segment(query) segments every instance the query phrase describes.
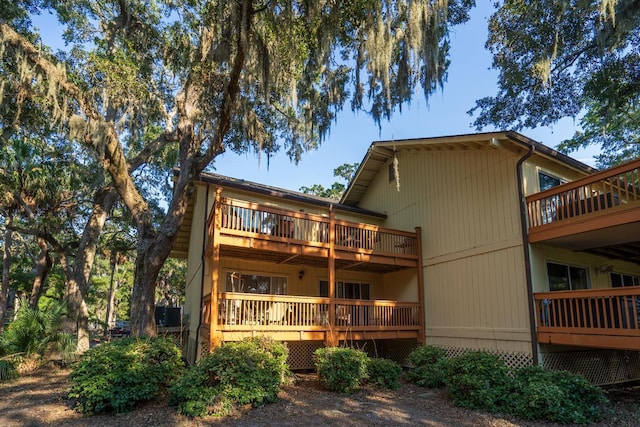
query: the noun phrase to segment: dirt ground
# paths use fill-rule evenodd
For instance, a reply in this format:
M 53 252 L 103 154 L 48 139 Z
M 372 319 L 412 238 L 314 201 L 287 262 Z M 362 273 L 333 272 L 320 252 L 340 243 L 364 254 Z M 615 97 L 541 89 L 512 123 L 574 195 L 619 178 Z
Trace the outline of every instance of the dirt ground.
M 148 403 L 129 413 L 114 415 L 103 415 L 84 417 L 72 409 L 73 403 L 66 397 L 69 386 L 68 371 L 55 369 L 41 370 L 11 383 L 0 383 L 0 427 L 23 426 L 124 426 L 128 427 L 157 426 L 199 427 L 204 426 L 408 426 L 421 425 L 435 427 L 462 426 L 489 426 L 498 427 L 521 426 L 552 426 L 556 424 L 527 422 L 508 416 L 495 416 L 455 407 L 451 404 L 443 391 L 424 389 L 404 382 L 397 391 L 384 391 L 366 388 L 352 395 L 343 395 L 327 391 L 321 388 L 314 374 L 298 374 L 296 383 L 283 388 L 278 402 L 258 408 L 246 408 L 224 419 L 210 417 L 202 419 L 191 419 L 177 414 L 174 408 L 162 403 Z M 640 426 L 640 386 L 610 389 L 609 396 L 613 403 L 613 409 L 604 421 L 593 426 Z

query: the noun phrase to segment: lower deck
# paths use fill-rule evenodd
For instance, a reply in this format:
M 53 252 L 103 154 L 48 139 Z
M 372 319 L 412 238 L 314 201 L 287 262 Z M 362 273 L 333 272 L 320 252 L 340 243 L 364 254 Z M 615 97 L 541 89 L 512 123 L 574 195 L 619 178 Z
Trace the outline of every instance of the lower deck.
M 640 286 L 633 287 L 545 292 L 534 294 L 536 313 L 536 326 L 538 343 L 584 347 L 640 351 Z
M 214 324 L 205 321 L 201 333 L 214 344 L 227 341 L 235 341 L 258 335 L 267 335 L 278 341 L 319 341 L 329 345 L 335 345 L 341 341 L 353 340 L 409 339 L 420 340 L 423 327 L 420 304 L 416 302 L 405 302 L 381 300 L 357 300 L 278 295 L 271 295 L 224 292 L 217 294 L 217 304 L 212 304 L 211 295 L 205 297 L 204 319 L 218 319 Z

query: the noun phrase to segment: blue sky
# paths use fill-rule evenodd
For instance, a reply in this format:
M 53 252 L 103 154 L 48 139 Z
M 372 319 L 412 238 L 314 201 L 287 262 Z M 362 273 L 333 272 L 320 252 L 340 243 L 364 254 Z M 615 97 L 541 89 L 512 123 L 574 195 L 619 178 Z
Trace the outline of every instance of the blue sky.
M 283 150 L 269 160 L 251 153 L 240 155 L 225 153 L 217 158 L 214 165 L 215 173 L 297 191 L 300 187 L 318 184 L 328 187 L 335 181 L 333 170 L 342 164 L 360 162 L 372 141 L 464 134 L 476 132 L 471 126 L 473 119 L 466 112 L 475 105 L 476 99 L 497 94 L 497 70 L 491 70 L 491 55 L 484 47 L 487 37 L 487 21 L 493 10 L 492 2 L 480 0 L 477 7 L 471 11 L 471 19 L 467 24 L 454 28 L 451 33 L 451 63 L 443 90 L 436 92 L 426 104 L 421 89 L 410 105 L 403 106 L 402 113 L 396 110 L 390 121 L 383 122 L 380 129 L 364 112 L 354 113 L 348 108 L 340 113 L 328 137 L 317 150 L 304 154 L 300 163 L 296 165 L 290 161 Z M 565 119 L 552 127 L 543 127 L 520 131 L 526 136 L 551 147 L 556 147 L 559 143 L 573 135 L 578 125 L 573 119 Z M 43 16 L 35 19 L 36 26 L 41 27 L 45 43 L 55 48 L 64 48 L 64 44 L 58 40 L 52 27 L 53 17 Z M 573 153 L 572 156 L 592 166 L 595 149 Z M 487 128 L 482 131 L 491 131 L 497 129 Z

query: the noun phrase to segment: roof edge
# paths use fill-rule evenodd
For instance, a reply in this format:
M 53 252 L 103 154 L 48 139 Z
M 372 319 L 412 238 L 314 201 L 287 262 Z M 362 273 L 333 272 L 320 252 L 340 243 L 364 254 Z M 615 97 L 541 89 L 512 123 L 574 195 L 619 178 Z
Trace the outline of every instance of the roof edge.
M 245 180 L 207 172 L 202 172 L 196 179 L 196 181 L 231 188 L 256 194 L 285 199 L 285 200 L 333 209 L 382 219 L 386 219 L 387 215 L 382 213 L 347 205 L 344 205 L 337 201 L 319 196 L 315 196 Z M 174 176 L 179 172 L 179 168 L 174 168 Z

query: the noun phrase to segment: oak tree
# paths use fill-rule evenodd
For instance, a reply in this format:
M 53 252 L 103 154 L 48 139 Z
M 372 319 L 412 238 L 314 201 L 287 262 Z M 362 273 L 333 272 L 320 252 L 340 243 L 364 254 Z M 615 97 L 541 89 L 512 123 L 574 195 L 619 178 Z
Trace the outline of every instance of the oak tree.
M 156 279 L 170 251 L 194 190 L 194 180 L 223 151 L 273 153 L 281 149 L 296 163 L 304 151 L 315 148 L 322 141 L 339 111 L 348 104 L 353 110 L 366 110 L 376 122 L 390 117 L 396 107 L 409 101 L 418 87 L 428 96 L 446 80 L 450 26 L 465 22 L 474 0 L 313 0 L 153 0 L 120 0 L 112 2 L 45 0 L 24 0 L 0 9 L 1 79 L 8 75 L 19 82 L 19 98 L 4 91 L 1 102 L 36 102 L 47 108 L 51 117 L 66 135 L 94 152 L 135 222 L 137 230 L 136 267 L 131 306 L 133 334 L 155 335 L 153 314 Z M 151 168 L 161 168 L 172 157 L 179 169 L 163 216 L 154 215 L 144 178 Z M 65 52 L 52 53 L 30 23 L 32 14 L 54 12 L 69 44 Z
M 493 67 L 499 71 L 498 94 L 480 99 L 469 113 L 477 114 L 474 124 L 478 130 L 490 125 L 505 129 L 509 128 L 518 129 L 552 125 L 564 117 L 578 118 L 582 129 L 559 147 L 564 150 L 570 151 L 593 144 L 600 146 L 602 153 L 597 159 L 601 167 L 640 155 L 640 3 L 636 0 L 574 0 L 566 1 L 544 0 L 539 1 L 507 0 L 498 2 L 498 8 L 489 21 L 489 37 L 486 45 L 493 55 Z

